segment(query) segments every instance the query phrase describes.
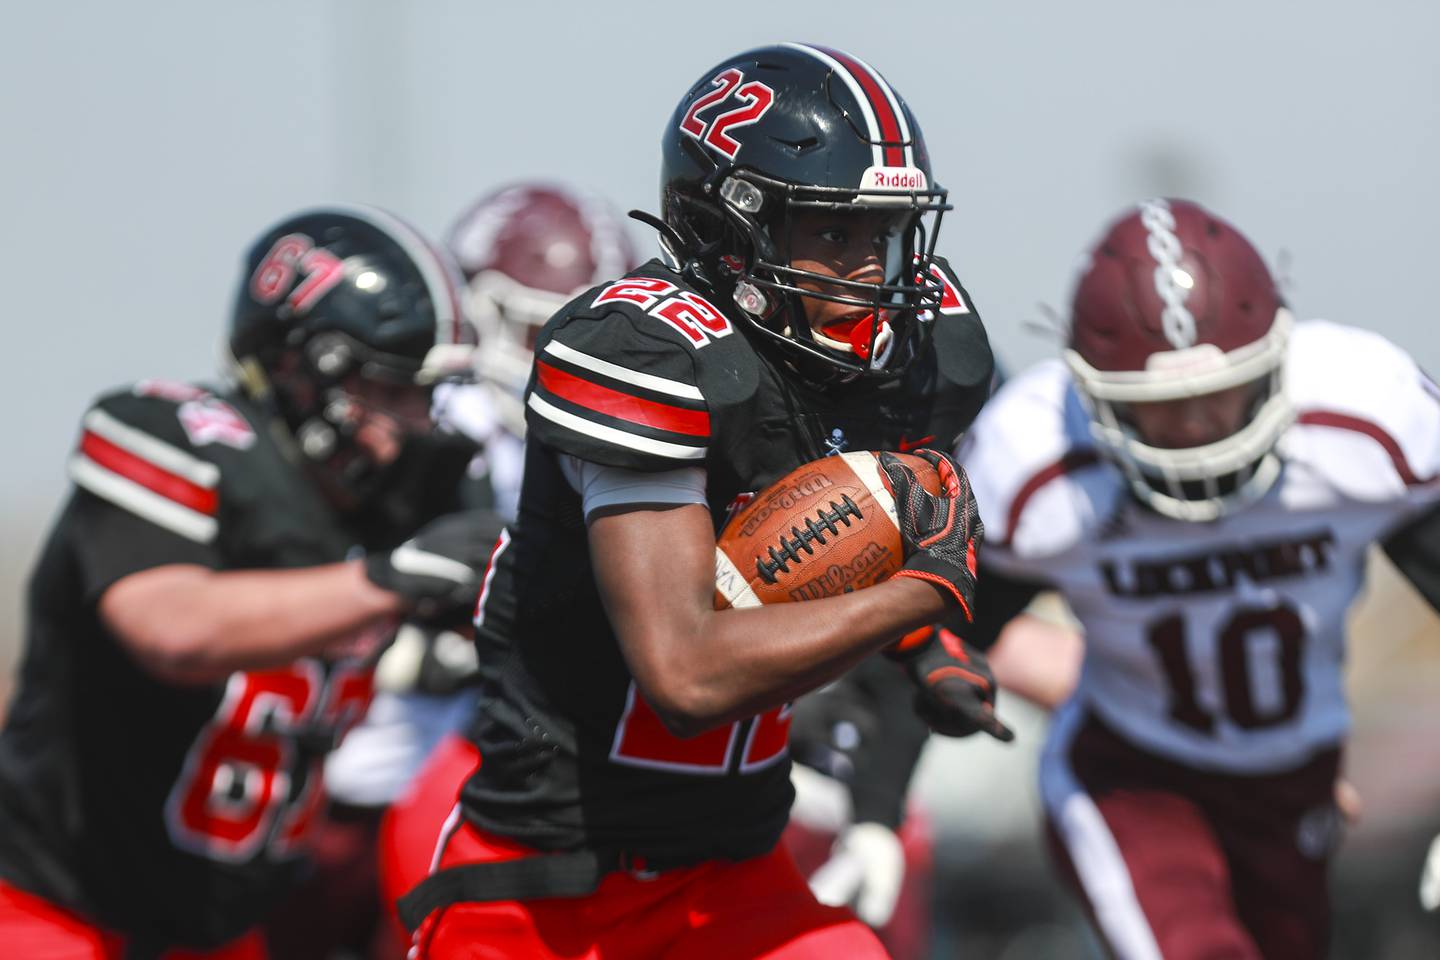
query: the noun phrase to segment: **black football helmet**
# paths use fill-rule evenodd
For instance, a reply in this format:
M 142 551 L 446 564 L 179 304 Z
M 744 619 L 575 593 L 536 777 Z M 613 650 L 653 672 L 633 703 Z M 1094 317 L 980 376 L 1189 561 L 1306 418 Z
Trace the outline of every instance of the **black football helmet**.
M 426 389 L 442 381 L 471 379 L 476 335 L 461 306 L 463 285 L 453 262 L 407 223 L 384 211 L 366 206 L 337 205 L 308 210 L 288 217 L 262 233 L 249 250 L 235 299 L 228 344 L 241 387 L 254 399 L 268 406 L 287 427 L 305 456 L 317 464 L 350 495 L 362 498 L 372 491 L 382 470 L 351 442 L 357 424 L 358 402 L 347 385 L 362 380 Z
M 923 136 L 907 105 L 880 74 L 859 59 L 835 49 L 786 42 L 742 53 L 707 71 L 679 103 L 662 138 L 662 244 L 678 268 L 735 302 L 760 333 L 806 371 L 823 371 L 823 379 L 892 376 L 902 371 L 926 343 L 941 298 L 942 284 L 930 266 L 948 193 L 933 181 Z M 792 216 L 801 208 L 841 211 L 896 211 L 895 227 L 887 233 L 883 285 L 841 280 L 793 268 L 788 257 Z M 849 343 L 815 335 L 805 320 L 801 295 L 869 308 L 869 322 L 857 325 Z M 821 294 L 801 289 L 802 281 L 813 281 L 843 293 Z

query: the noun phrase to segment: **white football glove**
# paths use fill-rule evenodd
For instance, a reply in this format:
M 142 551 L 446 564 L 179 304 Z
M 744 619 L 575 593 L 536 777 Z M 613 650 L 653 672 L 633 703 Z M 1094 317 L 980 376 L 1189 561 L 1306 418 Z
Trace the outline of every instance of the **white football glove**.
M 863 822 L 846 828 L 838 837 L 830 858 L 815 871 L 809 882 L 812 891 L 820 902 L 832 906 L 852 906 L 860 920 L 874 928 L 883 927 L 890 919 L 896 906 L 905 872 L 905 859 L 902 844 L 895 832 L 879 823 Z
M 1435 911 L 1440 908 L 1440 834 L 1430 844 L 1422 871 L 1419 887 L 1419 897 L 1422 907 L 1428 911 Z

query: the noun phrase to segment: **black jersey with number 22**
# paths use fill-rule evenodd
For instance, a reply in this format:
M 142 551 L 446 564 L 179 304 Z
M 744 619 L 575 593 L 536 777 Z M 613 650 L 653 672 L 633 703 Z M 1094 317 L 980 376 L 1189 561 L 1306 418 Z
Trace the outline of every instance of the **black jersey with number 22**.
M 462 794 L 465 816 L 478 827 L 548 851 L 588 847 L 670 864 L 755 856 L 774 846 L 790 809 L 787 706 L 683 740 L 669 734 L 637 688 L 624 661 L 595 586 L 580 498 L 561 472 L 558 455 L 638 471 L 703 468 L 707 502 L 718 533 L 732 505 L 806 462 L 834 452 L 951 446 L 987 397 L 993 363 L 985 332 L 966 293 L 944 264 L 936 264 L 947 289 L 929 344 L 899 380 L 815 387 L 756 346 L 746 323 L 656 260 L 626 277 L 583 294 L 552 318 L 540 335 L 527 397 L 528 450 L 518 519 L 500 540 L 476 621 L 483 686 L 472 736 L 484 759 Z M 663 565 L 652 573 L 656 593 L 669 589 Z

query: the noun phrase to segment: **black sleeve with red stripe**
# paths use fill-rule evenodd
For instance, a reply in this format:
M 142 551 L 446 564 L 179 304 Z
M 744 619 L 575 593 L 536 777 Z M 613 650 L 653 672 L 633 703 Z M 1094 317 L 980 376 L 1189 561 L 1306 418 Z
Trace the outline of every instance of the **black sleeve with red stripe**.
M 658 471 L 704 465 L 711 437 L 711 417 L 698 383 L 694 357 L 695 349 L 659 332 L 651 333 L 638 328 L 637 319 L 617 311 L 596 318 L 583 316 L 554 320 L 537 344 L 535 365 L 527 395 L 527 440 L 590 462 L 640 471 Z
M 93 600 L 118 579 L 135 572 L 167 564 L 192 564 L 216 569 L 222 566 L 218 535 L 221 493 L 218 468 L 192 446 L 179 420 L 175 401 L 123 390 L 99 399 L 86 413 L 68 468 L 77 490 L 61 521 L 79 567 L 87 598 Z

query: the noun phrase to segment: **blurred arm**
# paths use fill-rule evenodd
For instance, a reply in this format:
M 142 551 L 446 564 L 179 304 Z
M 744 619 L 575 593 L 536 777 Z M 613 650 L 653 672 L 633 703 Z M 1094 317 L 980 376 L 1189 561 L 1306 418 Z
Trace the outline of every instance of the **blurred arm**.
M 969 625 L 953 620 L 947 626 L 971 644 L 987 652 L 989 665 L 999 685 L 1047 709 L 1053 709 L 1068 697 L 1078 679 L 1083 653 L 1083 639 L 1076 631 L 1062 624 L 1025 612 L 1036 596 L 1049 588 L 1047 584 L 1004 576 L 982 564 L 978 582 L 975 623 Z
M 1022 613 L 1007 623 L 989 654 L 989 663 L 998 683 L 1006 689 L 1048 710 L 1053 710 L 1068 698 L 1078 681 L 1084 650 L 1083 637 L 1074 629 L 1030 613 Z
M 199 565 L 172 564 L 153 567 L 121 578 L 104 591 L 98 603 L 102 621 L 146 670 L 175 683 L 205 683 L 224 678 L 234 671 L 275 667 L 305 655 L 318 654 L 335 641 L 402 611 L 402 598 L 369 582 L 360 560 L 301 569 L 279 570 L 216 571 Z

